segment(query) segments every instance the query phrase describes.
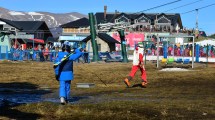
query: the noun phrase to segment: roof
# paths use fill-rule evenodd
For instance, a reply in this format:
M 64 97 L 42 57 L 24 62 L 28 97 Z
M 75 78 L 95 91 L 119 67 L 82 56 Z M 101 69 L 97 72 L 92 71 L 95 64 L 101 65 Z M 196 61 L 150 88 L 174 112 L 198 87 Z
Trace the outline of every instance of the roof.
M 46 22 L 44 21 L 13 21 L 13 22 L 18 28 L 19 29 L 23 31 L 27 31 L 31 30 L 33 32 L 39 29 L 40 26 Z
M 33 43 L 44 44 L 44 40 L 32 39 L 17 39 L 17 41 L 21 44 Z
M 18 29 L 22 31 L 31 32 L 31 33 L 37 31 L 43 24 L 45 27 L 45 29 L 49 31 L 49 29 L 46 23 L 44 22 L 46 21 L 13 21 L 1 18 L 0 19 L 0 20 Z
M 44 40 L 42 39 L 28 39 L 35 42 L 44 44 Z
M 116 18 L 117 18 L 122 15 L 123 15 L 129 18 L 131 20 L 132 24 L 134 20 L 140 17 L 142 16 L 140 15 L 144 15 L 151 20 L 152 24 L 154 24 L 154 20 L 156 19 L 156 15 L 157 17 L 158 18 L 164 15 L 166 17 L 170 20 L 171 20 L 172 25 L 173 24 L 176 24 L 178 20 L 180 22 L 180 26 L 182 29 L 182 26 L 180 14 L 176 13 L 160 13 L 162 14 L 156 13 L 138 13 L 140 14 L 132 13 L 107 13 L 106 16 L 106 22 L 111 22 L 113 23 L 115 19 Z M 95 14 L 97 22 L 97 24 L 105 22 L 104 21 L 104 12 L 99 12 Z
M 140 14 L 132 13 L 107 13 L 106 15 L 106 19 L 104 19 L 104 12 L 97 12 L 95 15 L 97 24 L 104 23 L 104 22 L 109 23 L 107 22 L 114 23 L 116 18 L 118 18 L 123 15 L 131 20 L 131 23 L 134 23 L 134 20 L 142 16 L 143 14 L 146 18 L 150 19 L 152 26 L 154 23 L 154 19 L 155 21 L 156 17 L 158 18 L 164 16 L 170 20 L 172 25 L 176 24 L 178 21 L 180 28 L 184 27 L 182 25 L 180 14 L 176 13 L 170 14 L 172 13 L 159 13 L 161 14 L 155 13 L 138 13 Z M 90 26 L 89 21 L 90 20 L 86 18 L 82 18 L 75 21 L 74 21 L 61 25 L 62 28 L 75 28 L 86 27 Z
M 116 43 L 120 44 L 120 42 L 115 39 L 107 34 L 105 33 L 98 33 L 98 35 L 97 36 L 101 39 L 107 43 Z M 82 42 L 86 42 L 90 40 L 91 39 L 91 35 L 87 36 L 84 40 L 83 38 Z
M 61 25 L 62 28 L 73 28 L 86 27 L 90 26 L 89 21 L 88 19 L 84 17 L 84 18 L 79 19 L 75 21 L 74 21 Z
M 0 21 L 2 21 L 6 23 L 11 26 L 16 27 L 14 28 L 20 29 L 20 26 L 19 26 L 14 23 L 15 22 L 7 19 L 0 18 Z
M 98 33 L 98 37 L 102 39 L 103 40 L 108 43 L 108 42 L 111 43 L 120 43 L 120 42 L 116 40 L 112 37 L 109 35 L 105 33 Z
M 104 13 L 97 13 L 95 14 L 97 22 L 98 23 L 103 23 L 104 21 Z M 112 17 L 116 17 L 115 14 L 106 14 L 106 21 L 109 22 L 114 18 Z
M 148 19 L 149 19 L 151 18 L 146 15 L 147 14 L 142 13 L 138 15 L 134 18 L 137 19 L 143 16 L 144 16 Z

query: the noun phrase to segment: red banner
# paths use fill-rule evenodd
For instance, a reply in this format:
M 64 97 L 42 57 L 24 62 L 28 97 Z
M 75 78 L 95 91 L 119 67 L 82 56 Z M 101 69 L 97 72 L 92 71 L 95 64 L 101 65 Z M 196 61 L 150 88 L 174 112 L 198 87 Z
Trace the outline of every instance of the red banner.
M 138 44 L 136 43 L 144 41 L 144 34 L 142 33 L 128 33 L 126 34 L 125 35 L 126 45 L 128 45 L 132 48 L 134 48 L 135 44 Z M 112 37 L 120 42 L 121 42 L 120 39 L 119 34 L 118 33 L 114 33 L 113 32 Z

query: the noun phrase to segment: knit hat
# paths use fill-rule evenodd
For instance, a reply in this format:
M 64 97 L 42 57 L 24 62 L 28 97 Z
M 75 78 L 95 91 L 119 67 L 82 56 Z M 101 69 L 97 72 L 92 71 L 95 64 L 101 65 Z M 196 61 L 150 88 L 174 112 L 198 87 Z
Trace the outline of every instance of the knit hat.
M 66 45 L 70 46 L 70 45 L 69 41 L 66 41 L 62 44 Z
M 71 51 L 71 47 L 68 45 L 66 45 L 65 48 L 65 50 L 70 51 Z
M 63 44 L 62 48 L 62 52 L 63 51 L 67 50 L 65 51 L 71 51 L 71 49 L 70 45 L 67 45 Z

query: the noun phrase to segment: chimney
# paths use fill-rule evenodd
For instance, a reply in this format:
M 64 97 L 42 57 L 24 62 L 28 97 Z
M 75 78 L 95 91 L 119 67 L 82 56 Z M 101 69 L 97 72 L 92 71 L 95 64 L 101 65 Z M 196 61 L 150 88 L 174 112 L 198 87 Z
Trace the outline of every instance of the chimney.
M 115 10 L 115 16 L 120 12 L 117 10 Z
M 104 7 L 104 21 L 106 21 L 107 8 L 106 4 Z

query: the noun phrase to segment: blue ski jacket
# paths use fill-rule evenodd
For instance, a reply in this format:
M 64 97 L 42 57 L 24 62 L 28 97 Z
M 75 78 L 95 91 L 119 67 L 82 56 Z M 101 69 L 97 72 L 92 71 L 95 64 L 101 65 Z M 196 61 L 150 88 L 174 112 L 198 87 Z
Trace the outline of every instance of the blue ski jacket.
M 54 69 L 55 71 L 55 75 L 58 76 L 58 80 L 61 81 L 69 81 L 74 79 L 73 70 L 73 61 L 81 57 L 83 53 L 79 50 L 81 49 L 76 49 L 74 53 L 71 55 L 69 57 L 66 61 L 62 62 L 63 63 L 59 65 Z M 55 61 L 56 62 L 58 62 L 62 60 L 62 58 L 66 57 L 69 53 L 67 52 L 58 52 L 58 55 Z

